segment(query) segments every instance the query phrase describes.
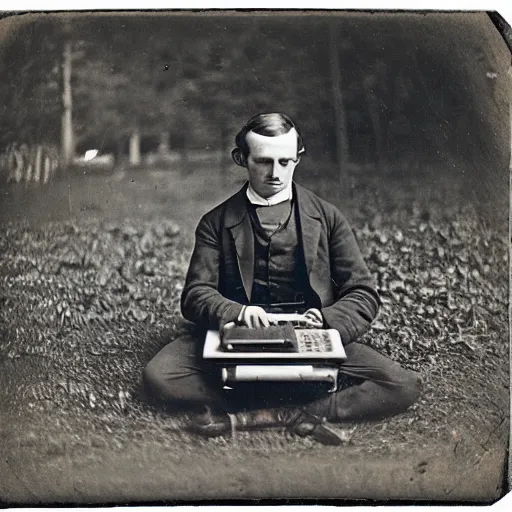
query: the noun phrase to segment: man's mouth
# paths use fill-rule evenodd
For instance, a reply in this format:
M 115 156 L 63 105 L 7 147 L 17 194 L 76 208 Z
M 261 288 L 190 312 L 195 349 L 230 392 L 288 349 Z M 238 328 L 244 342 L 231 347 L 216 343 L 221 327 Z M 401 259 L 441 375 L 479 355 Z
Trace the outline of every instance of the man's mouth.
M 268 180 L 265 182 L 270 185 L 279 186 L 277 185 L 282 185 L 282 183 L 280 181 Z

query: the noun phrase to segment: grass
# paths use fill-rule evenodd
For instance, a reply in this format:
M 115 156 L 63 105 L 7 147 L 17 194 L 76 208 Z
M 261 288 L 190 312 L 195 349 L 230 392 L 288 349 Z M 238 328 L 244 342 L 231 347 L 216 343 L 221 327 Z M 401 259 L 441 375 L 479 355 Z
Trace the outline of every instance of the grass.
M 193 239 L 193 229 L 201 214 L 240 184 L 216 188 L 192 175 L 140 171 L 65 180 L 46 190 L 9 189 L 2 207 L 0 278 L 3 284 L 0 294 L 0 371 L 3 449 L 15 453 L 29 449 L 32 457 L 85 457 L 94 452 L 123 452 L 133 446 L 161 446 L 167 457 L 177 461 L 187 453 L 242 462 L 245 456 L 313 456 L 326 450 L 309 439 L 291 438 L 285 431 L 240 433 L 236 444 L 230 439 L 198 440 L 181 430 L 186 416 L 154 408 L 139 400 L 138 383 L 144 364 L 180 330 L 179 300 Z M 397 200 L 391 204 L 389 191 L 375 194 L 375 182 L 347 202 L 361 248 L 378 281 L 384 302 L 380 317 L 363 341 L 423 375 L 425 390 L 419 402 L 403 415 L 380 422 L 338 427 L 351 433 L 350 450 L 385 458 L 395 452 L 442 445 L 463 451 L 465 444 L 481 446 L 504 445 L 508 422 L 508 337 L 506 329 L 508 297 L 506 233 L 495 219 L 483 221 L 475 204 L 455 201 L 441 208 L 444 193 L 421 194 L 402 181 L 402 190 L 394 189 Z

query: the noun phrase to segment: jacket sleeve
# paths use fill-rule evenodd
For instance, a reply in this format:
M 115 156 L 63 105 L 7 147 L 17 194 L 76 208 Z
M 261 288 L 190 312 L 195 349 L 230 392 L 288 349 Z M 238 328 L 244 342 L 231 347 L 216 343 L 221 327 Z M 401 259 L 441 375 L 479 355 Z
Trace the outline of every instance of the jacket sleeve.
M 220 269 L 220 257 L 221 251 L 220 228 L 216 229 L 210 217 L 204 216 L 201 220 L 195 232 L 195 244 L 186 278 L 184 289 L 181 298 L 181 310 L 184 317 L 188 320 L 202 327 L 212 329 L 218 329 L 228 322 L 235 320 L 238 316 L 243 306 L 222 296 L 218 290 Z
M 380 305 L 380 299 L 371 275 L 365 263 L 353 233 L 346 219 L 336 210 L 333 216 L 330 229 L 329 245 L 331 272 L 331 278 L 335 284 L 336 300 L 332 305 L 323 308 L 322 312 L 326 326 L 338 330 L 345 345 L 355 340 L 367 331 L 377 315 Z

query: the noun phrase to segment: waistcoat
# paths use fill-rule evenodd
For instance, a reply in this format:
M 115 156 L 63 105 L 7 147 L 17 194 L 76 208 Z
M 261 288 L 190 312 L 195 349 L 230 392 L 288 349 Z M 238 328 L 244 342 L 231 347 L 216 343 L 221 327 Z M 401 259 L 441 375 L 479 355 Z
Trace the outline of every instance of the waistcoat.
M 259 208 L 249 204 L 249 213 L 253 229 L 254 239 L 254 279 L 250 304 L 258 304 L 272 309 L 271 305 L 286 303 L 304 303 L 297 309 L 303 309 L 309 285 L 303 252 L 298 233 L 297 210 L 292 202 L 287 213 L 280 208 L 281 216 L 275 222 L 262 224 L 258 215 Z

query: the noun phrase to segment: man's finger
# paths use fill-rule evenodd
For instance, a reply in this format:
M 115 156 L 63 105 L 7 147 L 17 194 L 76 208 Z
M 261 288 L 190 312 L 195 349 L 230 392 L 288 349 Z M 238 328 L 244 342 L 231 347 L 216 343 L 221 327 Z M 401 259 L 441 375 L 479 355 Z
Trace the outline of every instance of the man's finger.
M 259 316 L 261 317 L 259 317 L 263 327 L 269 327 L 270 325 L 270 323 L 266 314 L 267 313 L 264 313 Z
M 254 328 L 258 328 L 261 326 L 262 322 L 261 316 L 258 311 L 252 316 L 252 327 Z
M 264 313 L 258 312 L 257 316 L 255 317 L 257 322 L 256 325 L 258 327 L 265 327 L 265 323 L 269 321 L 266 320 L 266 316 Z
M 229 322 L 224 325 L 223 330 L 226 331 L 234 327 L 235 327 L 235 322 Z
M 311 318 L 323 323 L 323 318 L 320 312 L 321 311 L 319 311 L 315 309 L 311 309 L 307 311 L 306 310 L 305 316 L 309 318 Z
M 316 317 L 307 317 L 307 323 L 312 326 L 317 327 L 321 327 L 323 324 L 323 322 L 318 320 Z

